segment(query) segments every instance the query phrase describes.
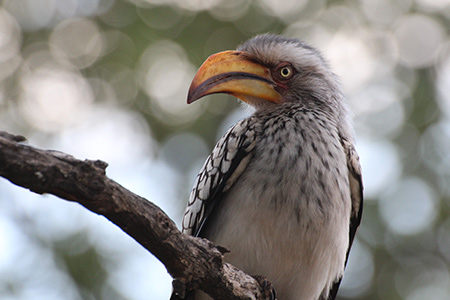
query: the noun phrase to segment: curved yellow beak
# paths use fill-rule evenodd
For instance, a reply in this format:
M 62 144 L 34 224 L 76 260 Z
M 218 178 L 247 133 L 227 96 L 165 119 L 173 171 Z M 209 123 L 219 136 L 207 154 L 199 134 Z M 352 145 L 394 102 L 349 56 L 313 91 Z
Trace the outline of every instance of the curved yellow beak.
M 270 74 L 270 70 L 266 67 L 249 59 L 245 52 L 238 51 L 225 51 L 210 56 L 202 65 L 197 72 L 192 82 L 189 90 L 187 102 L 191 103 L 204 96 L 217 93 L 224 93 L 232 95 L 250 104 L 263 100 L 271 101 L 277 103 L 281 102 L 281 96 L 275 89 L 275 85 L 272 81 Z

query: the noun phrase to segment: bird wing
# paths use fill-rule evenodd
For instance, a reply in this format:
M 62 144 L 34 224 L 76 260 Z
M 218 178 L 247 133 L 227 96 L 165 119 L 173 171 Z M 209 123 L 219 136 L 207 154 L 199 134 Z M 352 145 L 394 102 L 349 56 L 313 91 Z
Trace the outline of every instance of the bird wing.
M 246 168 L 251 159 L 256 137 L 253 116 L 240 121 L 230 128 L 218 142 L 201 169 L 195 181 L 182 222 L 182 229 L 183 233 L 195 236 L 201 236 L 202 232 L 207 222 L 211 217 L 221 200 L 223 195 L 234 183 Z M 173 293 L 170 300 L 194 300 L 195 296 L 195 291 L 188 291 L 184 299 Z
M 351 212 L 349 230 L 349 244 L 347 252 L 345 265 L 347 264 L 349 253 L 353 243 L 356 231 L 360 224 L 363 210 L 363 189 L 361 168 L 358 155 L 352 143 L 345 138 L 341 136 L 341 143 L 346 154 L 351 197 L 352 208 Z M 335 300 L 342 278 L 335 282 L 330 292 L 328 299 Z
M 252 157 L 252 151 L 255 146 L 256 135 L 253 116 L 240 121 L 231 128 L 228 131 L 218 142 L 210 155 L 205 162 L 198 175 L 194 184 L 182 222 L 182 229 L 184 233 L 195 236 L 200 236 L 205 225 L 222 199 L 222 195 L 229 189 L 246 168 Z

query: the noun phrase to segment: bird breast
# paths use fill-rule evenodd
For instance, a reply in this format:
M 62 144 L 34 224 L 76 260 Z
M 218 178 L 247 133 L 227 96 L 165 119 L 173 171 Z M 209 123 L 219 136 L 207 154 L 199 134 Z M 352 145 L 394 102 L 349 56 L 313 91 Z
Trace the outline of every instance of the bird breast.
M 290 109 L 283 112 L 258 113 L 254 114 L 257 141 L 252 158 L 247 168 L 224 196 L 218 209 L 219 213 L 205 233 L 206 237 L 218 244 L 227 247 L 231 252 L 225 256 L 227 261 L 250 274 L 267 276 L 276 289 L 280 300 L 316 300 L 323 293 L 327 293 L 333 282 L 343 273 L 349 240 L 348 233 L 351 205 L 346 158 L 340 142 L 338 130 L 329 116 L 298 108 L 295 113 Z

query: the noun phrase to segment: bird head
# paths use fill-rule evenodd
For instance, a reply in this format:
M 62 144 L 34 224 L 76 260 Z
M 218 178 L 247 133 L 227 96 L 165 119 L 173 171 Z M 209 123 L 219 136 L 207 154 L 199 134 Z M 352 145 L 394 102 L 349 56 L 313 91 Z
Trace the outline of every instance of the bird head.
M 188 103 L 191 103 L 204 96 L 217 93 L 225 93 L 235 96 L 258 110 L 286 103 L 299 102 L 305 106 L 313 109 L 317 107 L 332 111 L 338 106 L 342 96 L 337 77 L 331 72 L 328 64 L 316 49 L 298 40 L 270 34 L 256 36 L 238 47 L 237 50 L 220 52 L 209 57 L 200 67 L 191 84 L 188 95 Z

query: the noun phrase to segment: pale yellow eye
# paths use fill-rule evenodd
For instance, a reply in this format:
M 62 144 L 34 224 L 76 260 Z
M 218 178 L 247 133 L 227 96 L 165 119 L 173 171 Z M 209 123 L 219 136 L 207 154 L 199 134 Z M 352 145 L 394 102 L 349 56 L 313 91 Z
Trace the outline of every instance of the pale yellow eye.
M 292 68 L 289 66 L 285 66 L 281 68 L 279 72 L 280 72 L 280 76 L 285 79 L 290 78 L 292 75 Z

